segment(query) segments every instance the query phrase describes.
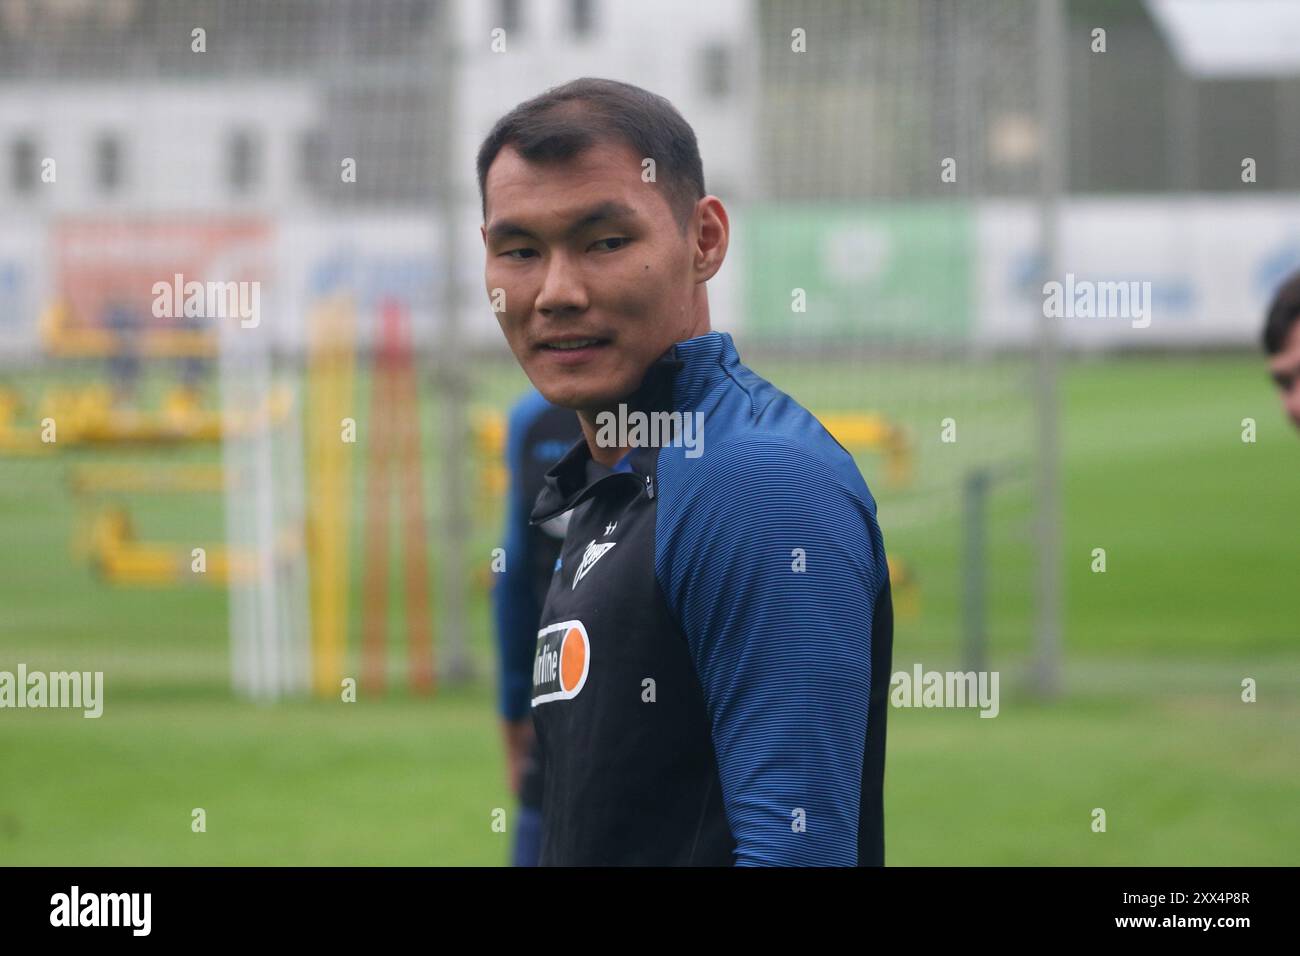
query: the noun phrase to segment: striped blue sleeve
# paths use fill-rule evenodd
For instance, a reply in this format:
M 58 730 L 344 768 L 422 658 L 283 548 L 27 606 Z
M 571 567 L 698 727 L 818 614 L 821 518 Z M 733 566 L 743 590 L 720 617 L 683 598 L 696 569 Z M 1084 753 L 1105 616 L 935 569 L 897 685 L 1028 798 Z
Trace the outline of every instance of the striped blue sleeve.
M 672 500 L 661 500 L 655 571 L 689 644 L 707 704 L 728 820 L 737 843 L 736 865 L 856 865 L 861 782 L 871 676 L 871 625 L 876 596 L 885 579 L 883 547 L 870 494 L 860 480 L 857 488 L 793 437 L 765 436 L 713 447 L 692 465 L 677 459 Z
M 545 405 L 526 398 L 513 408 L 508 422 L 506 455 L 509 483 L 505 538 L 505 570 L 498 575 L 492 593 L 492 598 L 498 653 L 498 705 L 501 716 L 506 720 L 519 721 L 530 713 L 531 671 L 541 610 L 534 593 L 528 566 L 528 521 L 532 504 L 520 487 L 526 436 L 538 409 Z

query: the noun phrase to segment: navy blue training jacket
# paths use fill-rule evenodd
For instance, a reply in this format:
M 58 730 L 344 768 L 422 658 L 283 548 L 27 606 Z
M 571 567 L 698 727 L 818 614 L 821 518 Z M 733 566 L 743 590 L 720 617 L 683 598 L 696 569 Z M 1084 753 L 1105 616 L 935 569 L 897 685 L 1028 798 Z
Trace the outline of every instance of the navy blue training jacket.
M 574 508 L 543 610 L 532 667 L 532 712 L 546 763 L 542 865 L 883 865 L 883 779 L 892 622 L 889 576 L 875 502 L 854 461 L 807 410 L 742 364 L 729 334 L 714 332 L 676 344 L 650 369 L 640 390 L 627 401 L 632 410 L 703 413 L 703 452 L 693 458 L 682 444 L 633 448 L 613 470 L 597 464 L 581 440 L 548 472 L 530 519 L 537 524 Z

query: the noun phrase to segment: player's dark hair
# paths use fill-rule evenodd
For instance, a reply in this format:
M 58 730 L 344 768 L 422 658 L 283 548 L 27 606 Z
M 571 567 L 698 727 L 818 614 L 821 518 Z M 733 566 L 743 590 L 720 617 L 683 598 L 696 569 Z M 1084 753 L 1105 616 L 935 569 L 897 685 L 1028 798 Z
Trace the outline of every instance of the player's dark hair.
M 608 79 L 584 77 L 551 89 L 517 106 L 497 122 L 477 152 L 477 172 L 482 214 L 486 220 L 485 183 L 490 166 L 502 148 L 510 145 L 529 163 L 566 162 L 599 142 L 621 142 L 630 146 L 638 156 L 655 160 L 655 184 L 662 190 L 681 231 L 685 233 L 697 200 L 705 195 L 702 161 L 693 129 L 666 98 L 633 85 Z
M 1277 291 L 1268 310 L 1262 338 L 1265 351 L 1272 356 L 1281 352 L 1292 327 L 1300 318 L 1300 270 L 1289 277 Z

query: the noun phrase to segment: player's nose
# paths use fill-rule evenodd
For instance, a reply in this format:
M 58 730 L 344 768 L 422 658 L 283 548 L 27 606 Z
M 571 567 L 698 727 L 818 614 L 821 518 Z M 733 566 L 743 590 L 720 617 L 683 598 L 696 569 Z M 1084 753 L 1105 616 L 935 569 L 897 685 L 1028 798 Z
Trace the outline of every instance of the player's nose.
M 580 312 L 586 309 L 589 303 L 586 286 L 581 271 L 571 257 L 561 253 L 554 253 L 548 261 L 542 286 L 536 299 L 535 306 L 538 311 L 549 316 L 567 311 Z

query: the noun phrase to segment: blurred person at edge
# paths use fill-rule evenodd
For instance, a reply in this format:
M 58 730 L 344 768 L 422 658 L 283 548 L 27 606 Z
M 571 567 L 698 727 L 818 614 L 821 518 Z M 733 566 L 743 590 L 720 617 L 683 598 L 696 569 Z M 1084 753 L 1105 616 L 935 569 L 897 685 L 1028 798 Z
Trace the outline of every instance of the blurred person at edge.
M 520 802 L 513 829 L 511 864 L 516 867 L 536 866 L 540 849 L 545 765 L 535 737 L 530 709 L 533 661 L 541 612 L 568 523 L 568 511 L 536 526 L 529 523 L 530 509 L 544 485 L 545 473 L 583 436 L 575 412 L 552 404 L 532 389 L 511 408 L 507 427 L 505 455 L 509 481 L 504 544 L 505 563 L 492 591 L 499 664 L 499 711 L 501 718 L 510 790 Z
M 1268 310 L 1262 337 L 1264 349 L 1267 354 L 1270 376 L 1278 389 L 1284 410 L 1296 428 L 1300 430 L 1300 270 L 1290 276 L 1278 289 Z

